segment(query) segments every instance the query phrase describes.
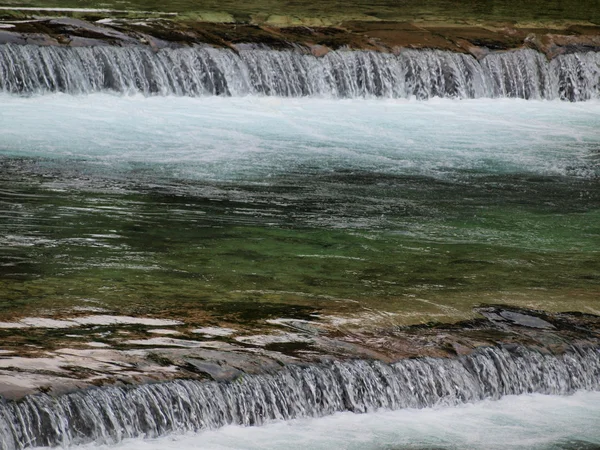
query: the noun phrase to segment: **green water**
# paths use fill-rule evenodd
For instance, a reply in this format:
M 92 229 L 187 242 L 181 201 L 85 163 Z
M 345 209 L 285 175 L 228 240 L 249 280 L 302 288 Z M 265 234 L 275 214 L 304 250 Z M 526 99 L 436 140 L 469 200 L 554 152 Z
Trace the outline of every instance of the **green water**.
M 501 302 L 561 310 L 600 308 L 600 188 L 596 180 L 533 176 L 482 176 L 447 182 L 421 177 L 395 176 L 349 172 L 317 177 L 291 176 L 262 185 L 219 183 L 186 186 L 220 193 L 206 196 L 172 191 L 169 186 L 150 188 L 95 179 L 93 183 L 113 183 L 108 193 L 85 186 L 77 190 L 58 190 L 50 186 L 64 175 L 59 172 L 40 173 L 37 160 L 2 159 L 2 234 L 14 245 L 4 246 L 0 255 L 1 315 L 6 318 L 45 311 L 68 311 L 75 305 L 99 306 L 124 314 L 148 314 L 195 321 L 216 320 L 250 321 L 281 317 L 310 318 L 310 314 L 357 314 L 371 310 L 398 313 L 397 323 L 434 320 L 453 320 L 468 317 L 474 304 Z
M 475 317 L 474 306 L 499 303 L 555 311 L 600 312 L 600 184 L 598 180 L 598 104 L 501 100 L 408 102 L 400 101 L 301 99 L 133 98 L 104 95 L 74 97 L 61 95 L 24 98 L 5 96 L 4 128 L 0 132 L 0 321 L 14 322 L 26 317 L 66 318 L 95 312 L 174 319 L 185 322 L 185 327 L 222 325 L 249 332 L 277 318 L 331 321 L 331 316 L 354 320 L 353 324 L 382 326 L 455 321 Z M 8 330 L 5 339 L 34 339 L 37 345 L 67 331 Z

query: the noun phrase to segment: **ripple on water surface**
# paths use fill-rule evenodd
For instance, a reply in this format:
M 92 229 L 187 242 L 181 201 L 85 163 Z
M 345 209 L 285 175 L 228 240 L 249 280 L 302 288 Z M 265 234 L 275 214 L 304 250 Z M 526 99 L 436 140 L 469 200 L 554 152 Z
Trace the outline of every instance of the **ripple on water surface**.
M 125 97 L 100 94 L 85 96 L 51 95 L 28 98 L 2 95 L 0 142 L 0 288 L 6 301 L 1 306 L 5 322 L 39 315 L 35 309 L 69 309 L 93 298 L 99 306 L 120 315 L 167 314 L 175 320 L 213 320 L 216 325 L 225 314 L 235 321 L 261 321 L 284 317 L 305 320 L 316 315 L 357 318 L 366 311 L 384 311 L 389 321 L 455 320 L 470 317 L 472 306 L 482 302 L 515 304 L 557 310 L 598 311 L 600 230 L 599 133 L 600 102 L 575 103 L 510 100 L 431 101 L 246 98 Z

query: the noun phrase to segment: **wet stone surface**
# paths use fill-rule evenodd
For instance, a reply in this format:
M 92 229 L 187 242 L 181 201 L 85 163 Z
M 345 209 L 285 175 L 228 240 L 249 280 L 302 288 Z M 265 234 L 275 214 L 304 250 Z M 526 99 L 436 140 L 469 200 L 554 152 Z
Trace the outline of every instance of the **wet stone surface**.
M 535 328 L 548 329 L 555 328 L 552 324 L 538 317 L 521 313 L 512 311 L 500 311 L 499 313 L 494 310 L 480 310 L 480 313 L 493 322 L 498 324 L 507 323 L 530 328 Z
M 141 46 L 155 49 L 196 45 L 208 45 L 217 47 L 242 48 L 246 43 L 277 49 L 302 49 L 316 56 L 323 56 L 330 50 L 343 48 L 394 52 L 401 48 L 437 49 L 470 54 L 479 59 L 491 52 L 522 48 L 532 48 L 543 53 L 550 59 L 560 54 L 587 51 L 598 51 L 600 47 L 600 27 L 593 24 L 581 24 L 576 22 L 557 25 L 550 23 L 527 26 L 511 24 L 506 22 L 490 22 L 481 27 L 480 22 L 467 23 L 451 22 L 371 21 L 351 20 L 324 26 L 320 24 L 303 25 L 285 22 L 279 23 L 228 23 L 197 20 L 173 20 L 167 17 L 146 19 L 106 18 L 39 17 L 12 19 L 8 17 L 3 21 L 0 13 L 0 43 L 69 46 L 73 47 L 110 45 L 123 46 Z
M 8 398 L 17 398 L 34 392 L 61 393 L 96 385 L 135 384 L 176 379 L 191 379 L 225 381 L 235 379 L 246 374 L 274 373 L 290 364 L 317 363 L 330 360 L 362 359 L 377 360 L 388 363 L 423 356 L 450 358 L 471 353 L 481 347 L 518 345 L 562 355 L 571 345 L 600 346 L 600 317 L 578 313 L 552 313 L 501 306 L 479 308 L 480 318 L 452 324 L 431 324 L 412 326 L 386 327 L 376 323 L 347 325 L 342 329 L 323 320 L 278 320 L 240 332 L 231 333 L 230 328 L 222 327 L 228 332 L 218 333 L 218 327 L 212 327 L 212 335 L 202 337 L 184 324 L 178 325 L 176 339 L 168 336 L 163 326 L 156 334 L 148 325 L 129 325 L 121 318 L 121 326 L 108 328 L 88 327 L 84 324 L 61 332 L 66 336 L 79 336 L 77 348 L 62 348 L 51 351 L 24 346 L 21 351 L 6 352 L 0 355 L 0 394 Z M 96 336 L 101 329 L 122 337 L 110 339 L 110 348 L 99 347 Z M 136 336 L 163 336 L 132 340 Z M 49 324 L 41 320 L 37 326 Z

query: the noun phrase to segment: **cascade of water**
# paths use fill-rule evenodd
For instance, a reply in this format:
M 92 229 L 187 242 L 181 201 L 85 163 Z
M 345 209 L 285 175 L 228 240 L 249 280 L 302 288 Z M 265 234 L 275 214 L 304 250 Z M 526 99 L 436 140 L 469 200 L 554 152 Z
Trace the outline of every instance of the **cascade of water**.
M 7 45 L 0 46 L 0 91 L 15 93 L 63 92 L 77 94 L 108 90 L 124 93 L 197 96 L 206 95 L 248 95 L 361 97 L 370 96 L 399 98 L 414 96 L 421 99 L 434 97 L 467 98 L 490 97 L 516 97 L 530 99 L 561 99 L 574 101 L 600 98 L 600 53 L 582 53 L 560 56 L 549 62 L 540 54 L 532 50 L 522 50 L 490 54 L 480 61 L 468 55 L 434 50 L 405 50 L 398 55 L 366 51 L 333 51 L 320 58 L 298 51 L 281 51 L 265 49 L 243 49 L 236 53 L 232 50 L 201 47 L 165 49 L 155 52 L 143 47 L 102 47 L 72 48 Z
M 516 347 L 483 348 L 470 355 L 453 359 L 425 358 L 404 360 L 390 365 L 379 362 L 358 360 L 305 366 L 290 366 L 276 373 L 261 375 L 249 375 L 232 382 L 177 381 L 136 386 L 96 388 L 55 397 L 46 394 L 32 395 L 20 400 L 0 404 L 0 448 L 9 450 L 33 446 L 72 445 L 91 441 L 113 443 L 129 437 L 153 437 L 176 431 L 189 431 L 216 428 L 229 424 L 258 425 L 271 420 L 283 420 L 302 417 L 317 417 L 340 411 L 368 412 L 378 409 L 422 408 L 437 405 L 453 405 L 506 395 L 527 393 L 568 394 L 580 389 L 600 390 L 600 348 L 575 347 L 559 357 L 524 347 Z
M 583 54 L 575 54 L 565 55 L 555 59 L 550 64 L 550 73 L 553 78 L 552 83 L 557 89 L 561 99 L 572 100 L 587 100 L 600 97 L 600 53 L 587 53 Z
M 495 97 L 512 97 L 528 99 L 535 99 L 554 98 L 560 94 L 556 89 L 551 80 L 551 74 L 552 70 L 543 55 L 532 50 L 524 50 L 512 52 L 491 54 L 482 59 L 482 64 L 491 81 L 490 86 Z

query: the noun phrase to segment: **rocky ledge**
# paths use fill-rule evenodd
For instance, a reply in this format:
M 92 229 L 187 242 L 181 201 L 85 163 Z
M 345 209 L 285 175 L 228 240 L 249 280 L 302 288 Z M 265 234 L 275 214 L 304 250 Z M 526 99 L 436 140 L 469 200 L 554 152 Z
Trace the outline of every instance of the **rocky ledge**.
M 392 52 L 402 48 L 422 48 L 446 50 L 471 54 L 480 59 L 489 52 L 527 47 L 542 52 L 550 59 L 561 54 L 586 51 L 600 51 L 600 26 L 591 23 L 567 22 L 560 24 L 520 24 L 512 22 L 494 23 L 464 23 L 376 21 L 348 21 L 326 26 L 298 24 L 290 21 L 257 23 L 220 23 L 216 21 L 178 20 L 162 17 L 140 18 L 100 18 L 96 15 L 77 17 L 52 17 L 31 15 L 17 20 L 13 17 L 0 15 L 0 43 L 73 46 L 114 45 L 118 46 L 145 45 L 155 49 L 204 44 L 235 49 L 237 45 L 248 43 L 262 45 L 277 49 L 285 49 L 302 47 L 310 50 L 317 57 L 333 49 L 348 48 Z
M 408 326 L 386 325 L 361 319 L 319 318 L 312 320 L 293 318 L 272 319 L 259 326 L 246 327 L 228 324 L 215 325 L 193 329 L 180 322 L 157 319 L 93 315 L 64 320 L 33 318 L 14 323 L 2 322 L 2 328 L 14 338 L 22 328 L 27 342 L 33 342 L 36 335 L 55 337 L 59 335 L 79 337 L 68 347 L 59 345 L 44 349 L 37 345 L 21 343 L 12 350 L 2 350 L 0 357 L 0 395 L 15 399 L 36 392 L 59 394 L 92 386 L 125 385 L 180 379 L 192 379 L 226 381 L 248 374 L 274 373 L 289 365 L 321 363 L 332 360 L 366 359 L 390 363 L 407 358 L 426 357 L 450 358 L 470 354 L 484 347 L 522 346 L 550 354 L 560 355 L 575 346 L 600 348 L 600 316 L 578 313 L 552 313 L 501 306 L 487 306 L 476 309 L 478 318 L 451 324 L 434 323 Z

